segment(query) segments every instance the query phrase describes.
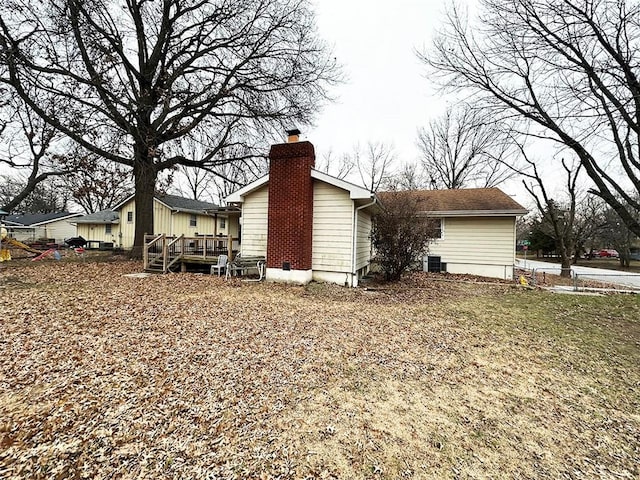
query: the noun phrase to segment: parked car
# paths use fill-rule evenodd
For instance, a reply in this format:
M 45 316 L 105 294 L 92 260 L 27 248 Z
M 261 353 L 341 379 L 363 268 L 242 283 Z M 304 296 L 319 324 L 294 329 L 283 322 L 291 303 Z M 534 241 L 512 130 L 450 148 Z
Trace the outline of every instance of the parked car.
M 601 249 L 600 251 L 596 253 L 596 256 L 600 258 L 617 258 L 619 257 L 619 253 L 614 249 Z

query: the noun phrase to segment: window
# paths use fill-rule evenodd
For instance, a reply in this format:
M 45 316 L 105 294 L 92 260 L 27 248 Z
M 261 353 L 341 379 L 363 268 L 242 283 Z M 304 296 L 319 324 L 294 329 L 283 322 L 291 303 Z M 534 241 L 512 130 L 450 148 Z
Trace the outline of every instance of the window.
M 443 219 L 433 219 L 431 220 L 432 224 L 432 234 L 434 239 L 442 239 L 443 237 L 443 231 L 444 223 Z
M 222 229 L 226 228 L 226 219 L 224 218 L 220 218 L 220 228 Z
M 189 226 L 192 227 L 196 227 L 197 225 L 197 217 L 195 214 L 191 214 L 190 217 Z
M 105 227 L 105 235 L 111 235 L 112 233 L 112 224 L 106 224 Z
M 134 212 L 131 211 L 127 212 L 127 223 L 133 223 L 133 213 Z

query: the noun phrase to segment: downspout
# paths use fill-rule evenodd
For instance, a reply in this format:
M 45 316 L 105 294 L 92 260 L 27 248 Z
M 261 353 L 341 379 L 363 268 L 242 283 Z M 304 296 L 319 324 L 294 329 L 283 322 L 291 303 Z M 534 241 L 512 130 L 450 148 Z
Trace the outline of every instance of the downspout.
M 352 264 L 351 268 L 352 274 L 351 285 L 349 286 L 353 287 L 353 275 L 357 275 L 356 268 L 356 258 L 357 236 L 357 226 L 358 212 L 363 209 L 367 208 L 376 204 L 378 199 L 374 196 L 372 202 L 363 205 L 359 207 L 355 208 L 354 213 L 353 228 L 352 237 Z

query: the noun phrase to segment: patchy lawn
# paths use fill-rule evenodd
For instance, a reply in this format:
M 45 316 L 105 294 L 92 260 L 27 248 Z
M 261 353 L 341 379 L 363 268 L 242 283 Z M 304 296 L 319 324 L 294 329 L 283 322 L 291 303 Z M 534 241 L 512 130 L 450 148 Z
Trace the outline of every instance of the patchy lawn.
M 417 274 L 399 286 L 368 291 L 313 284 L 307 287 L 229 282 L 208 275 L 176 274 L 133 279 L 122 275 L 141 270 L 138 263 L 50 263 L 0 268 L 0 478 L 626 478 L 639 478 L 640 450 L 640 300 L 638 296 L 575 297 L 518 289 L 510 285 L 443 282 Z

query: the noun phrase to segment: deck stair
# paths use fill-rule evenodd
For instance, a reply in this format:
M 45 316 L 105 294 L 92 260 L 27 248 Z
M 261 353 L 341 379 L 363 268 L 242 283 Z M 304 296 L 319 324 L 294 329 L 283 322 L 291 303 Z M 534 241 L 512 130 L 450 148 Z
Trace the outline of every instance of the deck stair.
M 198 264 L 211 265 L 216 264 L 219 255 L 225 254 L 231 257 L 233 252 L 233 244 L 236 239 L 229 236 L 206 236 L 188 237 L 184 235 L 176 236 L 169 236 L 164 234 L 145 235 L 144 256 L 144 270 L 153 273 L 167 273 L 171 271 L 186 270 L 186 264 Z

